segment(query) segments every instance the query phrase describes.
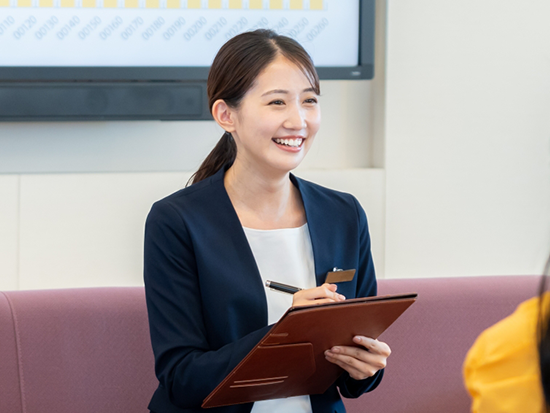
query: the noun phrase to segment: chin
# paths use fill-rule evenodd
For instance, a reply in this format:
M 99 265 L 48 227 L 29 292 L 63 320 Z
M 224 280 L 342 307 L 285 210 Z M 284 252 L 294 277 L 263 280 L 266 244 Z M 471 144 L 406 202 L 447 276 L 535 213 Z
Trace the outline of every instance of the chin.
M 288 173 L 292 171 L 298 167 L 301 163 L 302 159 L 299 160 L 301 161 L 295 162 L 288 162 L 279 164 L 275 166 L 275 169 L 281 172 L 282 173 Z
M 264 165 L 266 166 L 266 170 L 270 170 L 277 174 L 285 174 L 290 172 L 298 167 L 303 161 L 305 157 L 306 152 L 302 151 L 303 152 L 291 154 L 290 153 L 282 154 L 270 154 L 265 160 Z

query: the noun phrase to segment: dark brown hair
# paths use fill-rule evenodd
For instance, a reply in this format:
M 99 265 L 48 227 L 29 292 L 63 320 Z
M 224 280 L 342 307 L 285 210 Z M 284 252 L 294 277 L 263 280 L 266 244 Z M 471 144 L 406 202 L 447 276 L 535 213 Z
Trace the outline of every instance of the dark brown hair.
M 310 57 L 300 44 L 287 36 L 277 35 L 274 31 L 261 29 L 236 35 L 222 46 L 216 56 L 210 69 L 207 84 L 207 89 L 210 111 L 217 100 L 222 99 L 230 108 L 237 108 L 245 94 L 253 85 L 259 74 L 280 54 L 298 66 L 307 77 L 315 92 L 319 95 L 320 91 L 319 79 Z M 226 164 L 232 164 L 236 158 L 237 148 L 232 136 L 229 132 L 225 132 L 220 140 L 195 173 L 190 179 L 188 183 L 196 183 L 214 174 Z

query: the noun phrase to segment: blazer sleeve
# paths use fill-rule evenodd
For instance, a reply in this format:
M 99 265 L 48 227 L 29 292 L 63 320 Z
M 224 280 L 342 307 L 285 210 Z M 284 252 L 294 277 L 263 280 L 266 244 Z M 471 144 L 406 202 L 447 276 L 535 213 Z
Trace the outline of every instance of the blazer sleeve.
M 371 251 L 371 244 L 366 214 L 357 200 L 352 197 L 357 215 L 359 230 L 359 263 L 356 274 L 358 278 L 356 296 L 357 297 L 377 296 L 377 287 L 374 266 Z M 378 385 L 382 378 L 384 370 L 379 370 L 375 375 L 363 380 L 354 380 L 346 371 L 339 379 L 337 384 L 343 397 L 350 398 L 356 398 L 366 392 L 374 390 Z
M 269 326 L 250 333 L 235 341 L 224 345 L 219 348 L 212 348 L 209 342 L 203 316 L 200 285 L 192 237 L 184 221 L 174 206 L 167 202 L 160 201 L 153 206 L 148 216 L 145 231 L 144 254 L 144 277 L 151 338 L 155 359 L 155 372 L 160 384 L 168 394 L 171 402 L 178 407 L 187 408 L 199 407 L 204 399 L 266 334 L 270 330 Z

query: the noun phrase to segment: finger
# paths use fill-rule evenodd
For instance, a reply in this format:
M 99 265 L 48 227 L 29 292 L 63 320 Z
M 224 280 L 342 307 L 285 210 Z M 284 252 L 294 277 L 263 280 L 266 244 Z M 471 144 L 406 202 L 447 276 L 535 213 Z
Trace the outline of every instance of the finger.
M 371 362 L 367 362 L 348 356 L 344 354 L 336 354 L 329 351 L 325 354 L 327 360 L 335 362 L 341 367 L 350 373 L 355 372 L 354 374 L 357 375 L 357 372 L 365 377 L 369 377 L 373 375 L 378 371 L 385 367 L 386 363 L 384 358 L 375 359 Z
M 326 352 L 325 357 L 328 361 L 339 366 L 350 374 L 351 377 L 357 380 L 362 380 L 369 377 L 373 376 L 379 369 L 366 363 L 359 363 L 351 362 L 350 364 L 350 359 L 346 356 L 333 354 L 330 352 Z
M 342 301 L 346 298 L 342 295 L 335 292 L 337 286 L 333 284 L 322 284 L 324 285 L 315 288 L 303 290 L 295 294 L 301 294 L 301 298 L 312 300 L 316 300 L 323 299 L 327 298 L 336 301 Z
M 356 380 L 362 380 L 370 376 L 358 370 L 353 367 L 348 365 L 341 361 L 337 359 L 331 359 L 327 356 L 327 360 L 332 363 L 337 365 L 349 373 L 350 377 L 351 377 Z
M 309 302 L 309 304 L 320 305 L 320 304 L 331 303 L 336 302 L 336 300 L 330 298 L 327 298 L 323 299 L 317 299 Z
M 331 284 L 325 283 L 319 287 L 317 288 L 321 290 L 325 297 L 330 298 L 331 298 L 336 301 L 340 301 L 345 300 L 345 296 L 342 295 L 336 292 L 337 288 L 337 284 Z
M 313 300 L 297 299 L 293 300 L 293 306 L 315 305 L 318 305 L 327 303 L 331 303 L 335 302 L 335 300 L 326 298 L 328 299 L 319 299 Z
M 346 346 L 335 346 L 328 350 L 332 355 L 340 355 L 353 358 L 359 360 L 363 362 L 370 362 L 373 357 L 378 357 L 378 355 L 370 354 L 366 349 L 358 347 Z
M 378 354 L 372 353 L 362 348 L 343 346 L 335 346 L 329 350 L 329 354 L 337 357 L 344 362 L 360 370 L 363 368 L 362 365 L 367 364 L 378 370 L 386 367 L 386 357 Z
M 355 336 L 353 339 L 354 342 L 366 348 L 369 352 L 382 355 L 386 357 L 389 357 L 391 353 L 390 347 L 385 343 L 378 340 L 362 336 Z
M 307 297 L 296 295 L 299 293 L 295 293 L 297 294 L 294 294 L 293 301 L 292 305 L 295 306 L 314 305 L 318 305 L 328 303 L 332 303 L 337 301 L 331 298 L 312 299 L 308 299 Z

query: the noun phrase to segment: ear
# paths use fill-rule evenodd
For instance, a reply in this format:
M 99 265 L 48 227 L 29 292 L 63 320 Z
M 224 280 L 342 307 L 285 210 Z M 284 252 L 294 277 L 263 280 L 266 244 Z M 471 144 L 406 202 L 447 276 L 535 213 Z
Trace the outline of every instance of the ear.
M 215 121 L 226 131 L 231 133 L 235 131 L 235 126 L 234 121 L 235 113 L 233 109 L 227 105 L 225 101 L 220 99 L 215 101 L 212 107 L 212 114 Z

